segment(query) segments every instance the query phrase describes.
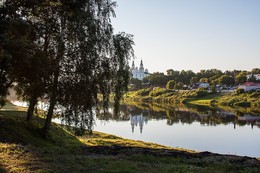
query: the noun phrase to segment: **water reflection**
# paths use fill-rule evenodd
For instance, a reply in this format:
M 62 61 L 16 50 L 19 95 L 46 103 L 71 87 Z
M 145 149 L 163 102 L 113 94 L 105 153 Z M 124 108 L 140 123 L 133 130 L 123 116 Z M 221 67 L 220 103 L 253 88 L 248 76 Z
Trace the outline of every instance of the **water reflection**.
M 130 120 L 132 129 L 132 133 L 134 133 L 134 131 L 135 127 L 139 126 L 140 130 L 140 133 L 142 133 L 143 129 L 144 123 L 147 124 L 148 122 L 148 117 L 144 116 L 142 115 L 144 114 L 139 114 L 141 115 L 131 115 Z
M 120 114 L 116 115 L 111 113 L 105 114 L 97 114 L 95 119 L 96 123 L 94 130 L 112 134 L 131 139 L 157 143 L 168 146 L 185 148 L 200 151 L 207 151 L 225 154 L 235 154 L 256 157 L 260 157 L 260 138 L 257 137 L 260 135 L 260 113 L 251 113 L 247 110 L 225 109 L 201 107 L 188 107 L 181 105 L 153 104 L 139 103 L 132 103 L 127 105 L 122 105 Z
M 136 128 L 139 128 L 140 133 L 142 133 L 145 125 L 151 120 L 166 120 L 166 124 L 171 126 L 175 124 L 191 124 L 197 122 L 204 126 L 215 126 L 223 124 L 224 125 L 228 125 L 232 124 L 234 129 L 238 126 L 250 125 L 252 129 L 256 127 L 260 129 L 260 116 L 250 114 L 240 113 L 237 116 L 238 112 L 236 110 L 230 111 L 219 109 L 199 106 L 195 107 L 175 106 L 170 107 L 166 105 L 140 104 L 142 105 L 122 105 L 120 114 L 116 116 L 112 113 L 101 114 L 97 114 L 97 118 L 100 120 L 105 120 L 130 121 L 132 133 L 134 133 Z

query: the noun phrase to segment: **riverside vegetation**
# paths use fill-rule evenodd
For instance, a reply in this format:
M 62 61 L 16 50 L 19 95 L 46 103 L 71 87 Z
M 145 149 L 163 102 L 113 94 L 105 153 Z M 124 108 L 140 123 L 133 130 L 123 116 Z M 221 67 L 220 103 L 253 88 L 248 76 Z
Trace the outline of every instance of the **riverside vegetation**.
M 206 152 L 198 153 L 194 151 L 172 148 L 152 143 L 124 139 L 119 137 L 94 131 L 92 135 L 86 132 L 84 136 L 76 137 L 70 128 L 53 123 L 50 130 L 50 135 L 48 139 L 43 137 L 41 129 L 44 124 L 44 119 L 38 117 L 34 117 L 33 121 L 24 123 L 26 115 L 25 108 L 15 106 L 10 103 L 8 103 L 0 112 L 0 172 L 80 172 L 260 172 L 260 161 L 254 158 L 229 155 L 222 155 Z
M 191 90 L 172 90 L 159 87 L 149 88 L 143 89 L 136 91 L 129 92 L 125 95 L 124 100 L 126 102 L 133 102 L 131 101 L 140 102 L 148 102 L 174 104 L 184 104 L 188 105 L 190 104 L 207 106 L 212 107 L 219 107 L 228 109 L 232 108 L 239 109 L 244 111 L 248 111 L 255 112 L 252 114 L 260 113 L 260 92 L 249 92 L 245 93 L 238 90 L 232 93 L 225 93 L 209 92 L 203 89 Z

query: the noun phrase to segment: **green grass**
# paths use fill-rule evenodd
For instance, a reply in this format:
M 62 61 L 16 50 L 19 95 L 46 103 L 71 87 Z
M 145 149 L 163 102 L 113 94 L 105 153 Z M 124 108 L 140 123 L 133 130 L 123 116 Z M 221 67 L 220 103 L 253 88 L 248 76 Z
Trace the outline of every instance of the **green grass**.
M 138 102 L 143 103 L 143 102 L 147 103 L 160 104 L 173 104 L 178 105 L 176 104 L 195 105 L 199 105 L 212 107 L 218 107 L 220 108 L 238 110 L 244 113 L 252 113 L 256 115 L 260 113 L 260 92 L 254 92 L 240 93 L 233 92 L 235 93 L 209 93 L 201 89 L 195 90 L 182 90 L 178 91 L 172 90 L 168 90 L 161 88 L 157 87 L 152 89 L 143 89 L 138 91 L 127 93 L 124 98 L 124 102 L 127 103 Z
M 194 98 L 192 99 L 187 103 L 197 105 L 209 106 L 213 106 L 217 104 L 218 100 L 222 99 L 220 98 L 223 97 L 224 94 L 212 94 L 199 98 Z
M 152 143 L 125 139 L 112 135 L 98 132 L 94 132 L 93 135 L 87 135 L 80 137 L 74 136 L 69 129 L 57 124 L 52 124 L 50 136 L 47 140 L 42 136 L 41 129 L 44 123 L 43 119 L 35 117 L 31 123 L 24 121 L 26 113 L 24 108 L 12 106 L 9 102 L 2 112 L 0 110 L 0 172 L 19 172 L 17 173 L 30 172 L 47 173 L 53 172 L 57 173 L 76 172 L 128 172 L 132 173 L 139 172 L 160 172 L 164 173 L 169 172 L 260 172 L 260 162 L 253 158 L 248 158 L 226 155 L 221 155 L 209 153 L 199 153 L 192 151 L 181 149 L 172 148 Z

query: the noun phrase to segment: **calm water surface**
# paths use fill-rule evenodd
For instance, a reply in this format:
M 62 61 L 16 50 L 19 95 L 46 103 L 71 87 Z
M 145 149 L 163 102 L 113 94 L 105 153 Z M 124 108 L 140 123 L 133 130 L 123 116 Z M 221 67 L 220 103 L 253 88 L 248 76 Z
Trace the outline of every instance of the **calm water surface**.
M 163 108 L 151 106 L 149 107 L 141 107 L 123 105 L 121 111 L 121 115 L 117 117 L 109 116 L 97 116 L 95 123 L 94 130 L 112 134 L 126 138 L 156 143 L 168 146 L 184 148 L 199 151 L 207 151 L 225 154 L 234 154 L 243 156 L 260 157 L 260 115 L 244 114 L 237 112 L 209 109 L 177 107 L 173 108 Z

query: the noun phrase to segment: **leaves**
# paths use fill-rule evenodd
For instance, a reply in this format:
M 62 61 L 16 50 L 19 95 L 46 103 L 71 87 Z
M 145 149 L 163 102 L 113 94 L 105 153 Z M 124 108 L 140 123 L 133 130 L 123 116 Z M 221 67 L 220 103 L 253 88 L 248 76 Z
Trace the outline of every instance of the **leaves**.
M 99 102 L 97 98 L 100 92 L 103 96 L 103 104 L 106 108 L 109 100 L 109 96 L 113 91 L 114 95 L 115 105 L 118 105 L 123 92 L 127 89 L 127 85 L 129 80 L 129 72 L 128 61 L 133 55 L 133 36 L 125 33 L 114 34 L 110 18 L 115 15 L 114 9 L 116 5 L 115 1 L 107 0 L 80 0 L 76 1 L 66 0 L 39 0 L 35 1 L 29 0 L 7 0 L 2 7 L 3 12 L 0 16 L 4 16 L 10 26 L 5 33 L 8 36 L 4 39 L 8 43 L 6 47 L 12 58 L 12 79 L 18 83 L 16 88 L 26 99 L 43 97 L 50 99 L 50 105 L 49 112 L 47 116 L 47 127 L 50 122 L 54 107 L 57 103 L 62 107 L 61 111 L 68 120 L 73 120 L 75 126 L 82 128 L 91 128 L 93 116 L 93 109 Z

